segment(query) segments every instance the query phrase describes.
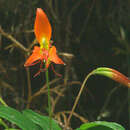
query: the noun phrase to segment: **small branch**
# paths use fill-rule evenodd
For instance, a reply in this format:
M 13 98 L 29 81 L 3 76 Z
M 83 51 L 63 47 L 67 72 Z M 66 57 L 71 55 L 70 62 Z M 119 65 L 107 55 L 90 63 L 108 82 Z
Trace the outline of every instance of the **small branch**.
M 63 94 L 66 90 L 67 89 L 66 85 L 68 86 L 75 85 L 73 84 L 77 85 L 81 85 L 82 84 L 78 81 L 74 81 L 70 82 L 66 83 L 68 84 L 62 84 L 58 86 L 64 86 L 62 87 L 64 88 L 60 89 L 60 92 L 63 96 Z M 52 110 L 54 114 L 55 108 L 55 107 L 58 102 L 61 98 L 61 96 L 62 95 L 58 94 L 53 103 L 53 109 Z
M 82 29 L 79 34 L 79 35 L 76 40 L 79 41 L 80 41 L 81 37 L 84 33 L 86 29 L 88 21 L 90 17 L 92 10 L 94 6 L 95 0 L 93 0 L 92 4 L 89 10 L 88 15 L 85 20 L 83 24 Z
M 80 6 L 81 2 L 82 2 L 84 1 L 80 0 L 74 4 L 70 10 L 66 10 L 63 16 L 64 17 L 68 16 L 67 17 L 67 19 L 71 21 L 72 16 L 75 11 L 76 11 L 79 6 Z
M 29 108 L 31 103 L 34 98 L 42 94 L 46 91 L 47 86 L 45 84 L 40 90 L 36 92 L 32 95 L 31 96 L 28 101 L 27 108 Z M 49 85 L 51 85 L 61 79 L 62 78 L 58 78 L 56 79 L 55 79 L 49 82 Z
M 51 1 L 45 0 L 47 6 L 48 6 L 51 13 L 53 17 L 56 22 L 60 22 L 59 19 L 59 18 L 55 12 L 53 8 L 52 0 Z
M 9 34 L 5 32 L 4 31 L 0 25 L 0 34 L 1 34 L 8 39 L 15 43 L 15 45 L 25 52 L 28 52 L 28 49 L 26 48 L 18 41 L 12 36 Z
M 105 111 L 109 103 L 113 93 L 119 88 L 117 87 L 114 88 L 110 91 L 108 96 L 107 97 L 107 98 L 104 103 L 103 107 L 102 107 L 100 112 L 98 116 L 97 115 L 97 120 L 101 120 L 102 116 L 102 115 Z
M 83 0 L 79 0 L 81 1 L 76 2 L 73 6 L 69 11 L 69 12 L 68 14 L 68 9 L 64 14 L 64 16 L 62 16 L 66 21 L 67 19 L 66 24 L 67 22 L 65 30 L 66 31 L 65 40 L 65 44 L 66 48 L 71 48 L 69 47 L 72 36 L 72 30 L 71 32 L 72 26 L 72 16 L 73 14 L 77 9 L 80 5 L 82 1 Z
M 30 29 L 32 30 L 25 30 L 24 33 L 34 33 L 34 29 Z
M 58 16 L 59 16 L 58 3 L 60 2 L 57 0 L 55 0 L 55 11 L 57 15 Z
M 27 75 L 27 79 L 28 89 L 28 103 L 30 101 L 32 93 L 31 88 L 31 84 L 30 73 L 29 68 L 26 68 Z M 28 107 L 28 104 L 27 105 Z
M 59 125 L 63 127 L 63 130 L 74 130 L 72 128 L 68 127 L 66 127 L 67 119 L 67 114 L 70 114 L 72 112 L 70 111 L 64 111 L 56 113 L 54 118 L 55 118 Z M 75 112 L 74 111 L 73 116 L 74 116 L 80 120 L 80 121 L 84 123 L 88 122 L 89 121 L 82 116 Z

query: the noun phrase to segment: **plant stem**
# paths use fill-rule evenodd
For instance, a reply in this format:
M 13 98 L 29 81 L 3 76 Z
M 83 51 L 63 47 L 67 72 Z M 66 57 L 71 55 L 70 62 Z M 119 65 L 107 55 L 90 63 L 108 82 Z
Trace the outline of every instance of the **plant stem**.
M 130 88 L 128 88 L 128 118 L 129 122 L 128 120 L 129 124 L 129 128 L 130 126 Z M 128 77 L 130 77 L 130 50 L 128 48 L 127 53 L 128 66 Z
M 2 119 L 0 117 L 0 124 L 6 128 L 4 129 L 8 129 L 8 127 Z
M 85 87 L 85 85 L 88 79 L 92 74 L 93 76 L 93 70 L 92 72 L 88 74 L 83 82 L 83 83 L 77 96 L 73 106 L 70 114 L 67 121 L 67 125 L 69 125 L 71 118 L 77 105 L 82 92 L 84 87 Z
M 50 92 L 49 79 L 48 69 L 46 67 L 46 73 L 45 71 L 46 77 L 46 83 L 48 90 L 48 105 L 49 111 L 50 125 L 50 130 L 52 129 L 52 116 L 51 107 L 51 103 Z
M 4 121 L 0 118 L 0 124 L 4 126 L 7 130 L 8 128 L 8 127 Z M 8 106 L 2 98 L 1 96 L 0 99 L 0 103 L 5 106 L 7 107 Z
M 0 101 L 2 105 L 7 106 L 8 106 L 2 98 L 0 96 Z

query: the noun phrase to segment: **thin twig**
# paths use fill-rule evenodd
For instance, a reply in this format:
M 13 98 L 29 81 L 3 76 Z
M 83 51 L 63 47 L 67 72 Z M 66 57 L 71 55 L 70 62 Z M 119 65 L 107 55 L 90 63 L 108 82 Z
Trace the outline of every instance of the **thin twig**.
M 88 21 L 89 21 L 90 16 L 92 12 L 92 10 L 94 6 L 95 0 L 93 0 L 92 4 L 89 10 L 88 15 L 85 20 L 83 24 L 82 28 L 79 34 L 79 37 L 78 35 L 76 41 L 78 39 L 79 42 L 81 38 L 81 37 L 84 33 L 86 29 Z
M 4 31 L 0 25 L 0 33 L 5 37 L 10 40 L 14 43 L 15 43 L 15 45 L 25 52 L 28 52 L 28 49 L 26 48 L 18 41 L 11 35 L 5 32 Z
M 81 82 L 77 81 L 73 81 L 69 83 L 69 81 L 67 84 L 63 84 L 59 85 L 59 87 L 62 86 L 64 87 L 61 89 L 60 88 L 60 93 L 63 94 L 67 88 L 66 85 L 69 86 L 76 84 L 81 85 Z M 58 94 L 53 103 L 53 107 L 52 110 L 54 114 L 55 108 L 55 107 L 61 96 L 62 95 Z
M 60 22 L 59 19 L 59 18 L 54 10 L 52 5 L 53 5 L 51 0 L 50 2 L 47 0 L 45 0 L 47 6 L 48 6 L 53 17 L 56 22 Z
M 74 3 L 73 8 L 72 6 L 71 10 L 67 10 L 65 12 L 63 16 L 63 17 L 67 16 L 67 19 L 70 19 L 71 21 L 72 15 L 80 5 L 82 1 L 83 2 L 84 1 L 80 0 L 78 1 L 76 2 L 78 3 Z M 69 11 L 69 13 L 67 12 Z
M 38 96 L 39 96 L 45 92 L 47 88 L 47 86 L 45 84 L 42 88 L 31 96 L 28 101 L 27 108 L 29 108 L 32 101 L 32 100 Z M 51 85 L 61 79 L 62 78 L 58 78 L 56 79 L 55 79 L 49 82 L 49 85 Z
M 27 106 L 25 107 L 29 108 L 29 104 L 31 97 L 32 94 L 31 85 L 30 73 L 29 68 L 26 68 L 27 75 L 27 79 L 28 89 L 28 99 Z
M 104 103 L 103 107 L 102 107 L 100 112 L 97 118 L 97 120 L 100 120 L 102 116 L 102 114 L 105 110 L 108 104 L 109 103 L 113 93 L 119 88 L 117 87 L 114 88 L 110 91 L 108 96 L 107 97 L 107 98 Z

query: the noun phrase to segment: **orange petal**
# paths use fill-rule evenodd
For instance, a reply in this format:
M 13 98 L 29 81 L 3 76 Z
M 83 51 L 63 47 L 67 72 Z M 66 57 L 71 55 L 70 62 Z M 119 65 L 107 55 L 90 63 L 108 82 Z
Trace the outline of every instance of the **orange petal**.
M 40 47 L 36 46 L 35 46 L 32 54 L 31 55 L 26 61 L 24 65 L 26 67 L 34 65 L 39 62 L 36 61 L 44 60 L 43 59 L 43 55 L 41 55 L 40 51 Z
M 37 39 L 39 43 L 42 43 L 43 38 L 44 38 L 48 41 L 46 42 L 49 42 L 51 38 L 51 35 L 52 31 L 50 23 L 45 13 L 41 8 L 37 8 L 36 15 L 36 17 L 34 27 L 34 31 L 36 36 L 36 40 Z
M 53 45 L 51 49 L 50 47 L 49 55 L 49 59 L 56 64 L 65 64 L 58 56 L 56 53 L 56 47 L 54 46 Z

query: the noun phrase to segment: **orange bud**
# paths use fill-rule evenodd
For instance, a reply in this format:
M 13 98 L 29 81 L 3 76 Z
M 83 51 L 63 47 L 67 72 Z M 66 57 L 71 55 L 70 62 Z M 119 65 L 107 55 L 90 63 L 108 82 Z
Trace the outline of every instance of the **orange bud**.
M 129 77 L 127 77 L 121 73 L 114 69 L 109 68 L 105 67 L 101 67 L 96 69 L 92 72 L 92 74 L 96 74 L 105 76 L 114 80 L 130 88 L 130 80 L 127 78 Z

